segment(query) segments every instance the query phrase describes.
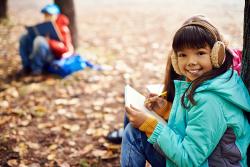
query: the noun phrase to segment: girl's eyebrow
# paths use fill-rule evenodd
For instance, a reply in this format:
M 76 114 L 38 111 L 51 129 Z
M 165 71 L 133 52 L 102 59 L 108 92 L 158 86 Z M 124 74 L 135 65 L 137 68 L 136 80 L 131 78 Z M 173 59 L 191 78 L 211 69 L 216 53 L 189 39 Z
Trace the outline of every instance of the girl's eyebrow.
M 208 52 L 209 50 L 205 48 L 201 48 L 196 51 L 199 51 Z
M 198 48 L 198 50 L 209 50 L 206 48 Z
M 186 53 L 182 52 L 177 52 L 177 55 L 184 55 Z
M 196 51 L 207 51 L 207 49 L 199 49 Z

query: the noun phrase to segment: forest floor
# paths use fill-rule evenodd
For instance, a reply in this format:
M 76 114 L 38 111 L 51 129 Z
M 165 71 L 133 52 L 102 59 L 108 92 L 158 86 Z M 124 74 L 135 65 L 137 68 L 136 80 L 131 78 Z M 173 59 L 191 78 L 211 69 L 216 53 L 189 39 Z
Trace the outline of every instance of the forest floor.
M 77 21 L 79 36 L 79 47 L 76 51 L 96 64 L 105 65 L 108 70 L 98 71 L 86 69 L 65 78 L 61 78 L 53 75 L 33 76 L 17 76 L 18 71 L 22 68 L 18 51 L 18 39 L 25 30 L 22 26 L 34 24 L 40 19 L 39 10 L 46 2 L 29 0 L 25 1 L 10 0 L 9 20 L 0 23 L 0 161 L 0 166 L 5 167 L 10 166 L 53 167 L 58 166 L 62 167 L 77 166 L 86 167 L 95 166 L 114 167 L 119 166 L 120 145 L 114 145 L 106 141 L 105 137 L 110 130 L 122 128 L 124 109 L 124 86 L 128 83 L 144 94 L 146 93 L 145 85 L 149 84 L 162 83 L 164 78 L 164 73 L 167 53 L 170 47 L 173 34 L 186 18 L 194 14 L 203 13 L 211 18 L 225 34 L 225 38 L 229 41 L 232 47 L 240 47 L 242 43 L 243 11 L 244 1 L 220 1 L 216 4 L 212 1 L 200 1 L 196 0 L 175 2 L 159 0 L 153 2 L 145 0 L 140 0 L 136 3 L 132 1 L 123 1 L 122 6 L 112 1 L 106 4 L 103 0 L 99 5 L 93 5 L 97 0 L 87 3 L 76 1 Z

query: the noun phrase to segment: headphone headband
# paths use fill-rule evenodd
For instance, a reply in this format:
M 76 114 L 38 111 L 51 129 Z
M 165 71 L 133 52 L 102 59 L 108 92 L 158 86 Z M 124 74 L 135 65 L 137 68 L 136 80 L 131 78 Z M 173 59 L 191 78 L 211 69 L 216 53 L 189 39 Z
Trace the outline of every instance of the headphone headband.
M 217 35 L 216 34 L 213 29 L 214 29 L 211 25 L 203 21 L 192 21 L 192 22 L 184 24 L 180 29 L 181 29 L 188 26 L 195 25 L 200 26 L 208 30 L 214 37 L 217 42 L 218 40 Z

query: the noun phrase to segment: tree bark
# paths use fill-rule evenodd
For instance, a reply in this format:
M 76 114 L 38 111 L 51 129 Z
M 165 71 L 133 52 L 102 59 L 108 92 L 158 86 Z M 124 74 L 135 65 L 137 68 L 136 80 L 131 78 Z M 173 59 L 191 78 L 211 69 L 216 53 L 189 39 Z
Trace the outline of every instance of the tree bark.
M 60 7 L 61 11 L 61 13 L 66 15 L 69 18 L 70 22 L 69 29 L 70 29 L 73 45 L 76 49 L 78 46 L 78 34 L 76 20 L 74 4 L 74 0 L 54 0 L 55 3 Z
M 243 54 L 242 61 L 241 76 L 244 82 L 248 89 L 248 90 L 250 94 L 250 0 L 245 0 L 244 18 L 244 26 L 243 43 Z
M 250 0 L 245 0 L 244 17 L 244 21 L 243 44 L 243 54 L 242 61 L 241 76 L 247 88 L 249 93 L 250 93 L 250 26 Z M 247 157 L 247 163 L 249 167 L 250 165 L 250 146 L 248 146 Z M 250 113 L 247 113 L 248 120 L 250 123 Z
M 7 18 L 8 4 L 7 6 L 8 3 L 7 2 L 9 1 L 5 0 L 0 0 L 0 19 L 4 19 Z

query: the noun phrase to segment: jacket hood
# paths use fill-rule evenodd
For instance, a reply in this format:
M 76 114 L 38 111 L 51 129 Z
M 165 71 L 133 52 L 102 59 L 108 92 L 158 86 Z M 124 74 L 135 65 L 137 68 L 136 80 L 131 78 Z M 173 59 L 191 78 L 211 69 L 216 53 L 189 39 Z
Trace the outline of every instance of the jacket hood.
M 59 14 L 56 20 L 56 23 L 61 26 L 68 26 L 69 24 L 69 19 L 67 18 L 68 17 L 62 14 Z
M 205 82 L 199 88 L 198 87 L 196 92 L 202 91 L 204 90 L 213 92 L 217 95 L 234 104 L 235 105 L 248 112 L 250 112 L 250 96 L 248 91 L 242 80 L 236 71 L 229 69 L 231 70 L 229 70 L 223 74 L 211 80 Z M 233 76 L 230 78 L 231 74 Z

